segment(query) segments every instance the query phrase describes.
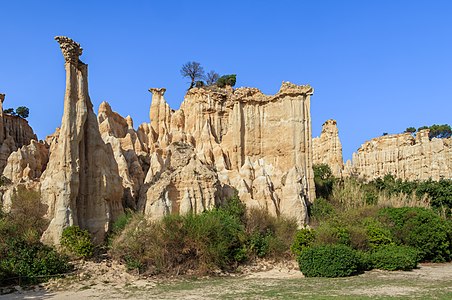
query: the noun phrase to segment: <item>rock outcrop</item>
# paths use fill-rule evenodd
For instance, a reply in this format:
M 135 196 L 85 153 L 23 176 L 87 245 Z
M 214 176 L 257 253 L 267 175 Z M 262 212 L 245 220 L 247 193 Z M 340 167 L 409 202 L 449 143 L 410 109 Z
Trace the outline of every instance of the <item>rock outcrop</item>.
M 32 139 L 37 140 L 37 138 L 31 127 L 29 126 L 28 121 L 18 116 L 14 116 L 3 112 L 3 103 L 5 99 L 5 94 L 0 94 L 0 173 L 2 172 L 6 165 L 7 160 L 10 154 L 23 146 L 28 145 Z
M 342 154 L 342 146 L 340 141 L 336 120 L 330 119 L 325 122 L 322 126 L 321 136 L 313 138 L 313 164 L 326 164 L 330 166 L 332 173 L 335 177 L 341 178 L 344 165 Z
M 41 193 L 43 201 L 48 205 L 48 216 L 50 220 L 50 224 L 42 237 L 43 242 L 51 244 L 58 244 L 63 230 L 66 226 L 75 225 L 92 233 L 96 244 L 103 240 L 111 222 L 123 211 L 121 200 L 123 192 L 117 164 L 111 146 L 104 143 L 100 134 L 97 119 L 93 111 L 91 100 L 88 94 L 87 65 L 79 60 L 82 50 L 79 44 L 66 37 L 56 37 L 62 51 L 65 60 L 66 80 L 66 89 L 64 101 L 64 112 L 57 142 L 51 143 L 49 160 L 47 167 L 41 177 Z
M 312 149 L 310 107 L 310 96 L 313 92 L 312 87 L 295 85 L 284 81 L 279 92 L 271 97 L 254 88 L 193 88 L 189 90 L 179 110 L 172 111 L 164 98 L 165 89 L 149 89 L 153 95 L 150 111 L 151 124 L 141 124 L 136 134 L 149 151 L 151 156 L 145 182 L 140 191 L 139 207 L 152 218 L 158 218 L 167 213 L 173 212 L 180 213 L 208 209 L 229 195 L 238 192 L 239 197 L 250 207 L 258 207 L 264 209 L 275 215 L 284 215 L 296 218 L 300 226 L 307 222 L 306 203 L 315 200 L 312 167 Z
M 56 37 L 65 59 L 66 89 L 61 127 L 41 143 L 36 142 L 26 145 L 30 135 L 25 126 L 18 126 L 17 120 L 2 116 L 0 124 L 0 140 L 5 151 L 15 147 L 23 147 L 11 155 L 3 174 L 13 182 L 9 195 L 15 186 L 22 184 L 41 191 L 42 202 L 47 205 L 50 223 L 41 240 L 49 244 L 58 244 L 64 228 L 75 224 L 93 234 L 95 244 L 102 241 L 112 222 L 127 207 L 141 211 L 154 220 L 169 214 L 199 213 L 213 208 L 235 194 L 250 208 L 266 209 L 271 215 L 293 217 L 301 227 L 308 222 L 307 204 L 315 198 L 312 165 L 312 148 L 310 106 L 311 87 L 284 82 L 276 95 L 265 95 L 256 88 L 208 87 L 189 89 L 179 110 L 172 110 L 164 98 L 165 88 L 151 88 L 150 123 L 143 123 L 135 131 L 131 116 L 124 118 L 114 111 L 106 101 L 101 104 L 96 118 L 88 93 L 87 66 L 78 58 L 82 53 L 81 45 L 66 37 Z
M 19 183 L 23 181 L 38 180 L 44 171 L 47 165 L 49 156 L 49 150 L 47 145 L 33 140 L 31 140 L 30 144 L 23 147 L 12 153 L 8 158 L 6 166 L 2 174 L 13 183 Z
M 409 133 L 395 134 L 378 137 L 364 143 L 353 156 L 352 162 L 347 162 L 345 169 L 346 175 L 354 175 L 366 180 L 371 180 L 389 174 L 405 180 L 425 180 L 429 179 L 438 180 L 442 178 L 448 179 L 452 179 L 452 138 L 445 138 L 441 139 L 437 138 L 429 139 L 429 129 L 417 133 L 415 137 Z
M 142 166 L 141 159 L 145 161 L 148 155 L 147 147 L 139 139 L 136 132 L 133 128 L 133 119 L 129 116 L 123 118 L 117 113 L 112 111 L 111 106 L 106 102 L 102 102 L 99 108 L 98 117 L 99 128 L 103 141 L 110 145 L 113 150 L 115 159 L 118 165 L 119 174 L 122 180 L 122 185 L 124 189 L 123 200 L 123 206 L 136 209 L 140 188 L 144 181 L 145 173 L 145 166 Z

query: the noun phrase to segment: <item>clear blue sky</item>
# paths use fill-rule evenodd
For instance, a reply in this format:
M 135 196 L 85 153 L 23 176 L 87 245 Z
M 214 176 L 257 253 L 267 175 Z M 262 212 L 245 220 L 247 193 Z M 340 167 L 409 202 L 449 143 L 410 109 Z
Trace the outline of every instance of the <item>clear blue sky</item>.
M 452 123 L 452 1 L 400 1 L 394 0 L 376 1 L 232 1 L 0 1 L 0 93 L 7 93 L 4 108 L 24 105 L 30 108 L 29 121 L 41 139 L 52 132 L 61 122 L 65 81 L 64 62 L 57 43 L 52 38 L 57 35 L 66 35 L 81 43 L 84 53 L 81 59 L 89 65 L 89 90 L 96 112 L 100 102 L 106 100 L 123 116 L 132 115 L 136 127 L 143 122 L 149 122 L 150 87 L 167 87 L 166 98 L 172 108 L 178 109 L 188 84 L 187 80 L 182 78 L 179 71 L 182 64 L 192 60 L 201 62 L 206 70 L 214 69 L 221 74 L 237 73 L 237 86 L 259 87 L 264 93 L 275 94 L 283 80 L 312 85 L 315 91 L 312 101 L 312 123 L 314 137 L 320 133 L 322 123 L 329 118 L 337 119 L 345 158 L 349 157 L 363 142 L 384 132 L 397 133 L 410 126 Z

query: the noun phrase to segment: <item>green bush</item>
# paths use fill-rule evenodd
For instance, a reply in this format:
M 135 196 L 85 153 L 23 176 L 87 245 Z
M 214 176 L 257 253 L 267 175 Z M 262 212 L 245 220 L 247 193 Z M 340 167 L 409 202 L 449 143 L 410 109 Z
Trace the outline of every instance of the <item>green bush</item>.
M 372 256 L 371 252 L 367 251 L 364 251 L 358 250 L 355 252 L 358 260 L 358 270 L 361 271 L 368 271 L 373 269 L 374 267 Z
M 332 174 L 331 168 L 326 164 L 318 164 L 314 165 L 313 164 L 314 179 L 316 194 L 317 199 L 321 197 L 327 199 L 328 199 L 331 194 L 333 190 L 334 178 Z
M 93 254 L 94 250 L 94 246 L 91 241 L 91 237 L 90 233 L 86 230 L 82 230 L 77 226 L 69 226 L 64 229 L 62 233 L 61 241 L 60 242 L 62 247 L 71 255 L 78 257 L 85 258 L 83 259 L 90 258 Z
M 341 224 L 337 222 L 338 221 L 333 219 L 326 222 L 321 223 L 316 229 L 316 238 L 313 244 L 316 245 L 329 245 L 340 244 L 350 246 L 351 242 L 351 238 L 350 233 L 346 225 Z
M 388 228 L 381 223 L 373 220 L 367 224 L 366 229 L 367 234 L 370 248 L 372 248 L 373 249 L 382 245 L 386 245 L 394 243 L 393 242 L 393 236 L 389 228 Z
M 305 250 L 301 254 L 298 259 L 299 266 L 302 273 L 307 277 L 342 277 L 354 275 L 359 271 L 360 262 L 355 250 L 347 246 L 341 245 L 326 245 L 324 246 L 315 246 Z
M 231 86 L 231 87 L 235 86 L 236 82 L 236 74 L 231 74 L 229 75 L 224 75 L 219 78 L 216 82 L 216 85 L 221 88 L 225 87 L 226 86 Z
M 255 209 L 253 208 L 248 211 L 244 220 L 246 233 L 248 237 L 248 241 L 249 257 L 252 258 L 253 256 L 262 257 L 271 257 L 277 259 L 290 256 L 290 247 L 297 230 L 297 224 L 295 220 L 270 215 L 268 211 L 264 209 Z
M 419 252 L 419 256 L 422 261 L 444 262 L 451 260 L 451 240 L 450 238 L 452 230 L 449 223 L 430 209 L 409 207 L 401 208 L 385 208 L 380 211 L 380 217 L 382 221 L 387 223 L 393 234 L 397 244 L 410 246 L 416 248 Z
M 313 204 L 311 204 L 309 208 L 310 216 L 312 219 L 319 220 L 329 217 L 335 214 L 335 210 L 333 205 L 327 200 L 321 197 L 315 200 Z
M 13 204 L 11 212 L 5 213 L 0 212 L 0 285 L 4 284 L 31 283 L 33 284 L 47 280 L 49 276 L 64 273 L 68 271 L 70 267 L 65 256 L 60 255 L 55 249 L 44 245 L 39 241 L 39 237 L 42 233 L 42 225 L 46 221 L 38 219 L 41 212 L 36 202 L 36 195 L 20 189 L 19 190 L 13 200 Z M 30 210 L 32 214 L 26 219 L 24 213 Z M 20 204 L 25 205 L 20 208 Z
M 10 242 L 6 246 L 6 252 L 4 252 L 0 261 L 0 278 L 2 282 L 8 282 L 10 278 L 17 279 L 18 276 L 21 283 L 38 283 L 46 280 L 52 275 L 66 273 L 70 268 L 66 258 L 58 253 L 55 249 L 44 245 L 40 243 L 29 244 L 23 240 L 17 239 L 8 241 Z
M 408 271 L 413 269 L 417 267 L 418 259 L 418 251 L 414 248 L 406 246 L 388 245 L 383 245 L 375 249 L 375 250 L 371 255 L 372 263 L 374 268 L 379 269 L 392 271 L 397 270 L 403 270 Z
M 301 252 L 309 248 L 313 243 L 315 239 L 315 232 L 314 230 L 309 228 L 304 228 L 306 229 L 302 229 L 298 230 L 295 237 L 292 245 L 291 246 L 291 250 L 293 254 L 297 256 L 297 257 L 301 255 Z
M 205 274 L 217 269 L 232 269 L 242 260 L 247 258 L 244 246 L 246 242 L 244 227 L 239 221 L 237 216 L 232 216 L 220 208 L 197 215 L 191 214 L 182 216 L 174 215 L 165 216 L 161 221 L 150 222 L 140 215 L 135 216 L 120 235 L 114 239 L 111 249 L 111 253 L 114 258 L 124 261 L 129 269 L 138 269 L 142 272 L 153 274 L 166 273 L 175 273 L 183 274 L 189 270 L 193 271 L 199 274 Z

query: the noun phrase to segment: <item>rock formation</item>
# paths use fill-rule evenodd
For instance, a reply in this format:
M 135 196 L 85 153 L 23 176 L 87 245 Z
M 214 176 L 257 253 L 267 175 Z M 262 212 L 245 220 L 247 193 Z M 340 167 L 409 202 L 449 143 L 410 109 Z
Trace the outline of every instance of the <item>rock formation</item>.
M 23 184 L 40 191 L 50 223 L 42 238 L 45 243 L 58 244 L 64 227 L 76 225 L 91 232 L 96 243 L 103 241 L 112 221 L 127 207 L 144 212 L 151 219 L 158 219 L 167 214 L 199 213 L 213 208 L 237 193 L 249 208 L 260 208 L 269 211 L 272 215 L 293 217 L 301 227 L 308 222 L 307 204 L 314 199 L 310 105 L 311 87 L 284 82 L 276 95 L 265 95 L 256 88 L 208 87 L 189 89 L 179 110 L 171 110 L 164 97 L 165 88 L 151 88 L 150 123 L 143 123 L 135 131 L 131 116 L 124 118 L 114 111 L 106 101 L 101 104 L 96 119 L 88 93 L 87 78 L 87 65 L 78 59 L 82 52 L 80 45 L 67 37 L 56 37 L 65 59 L 66 89 L 61 127 L 41 143 L 33 141 L 28 145 L 30 134 L 20 120 L 2 116 L 0 120 L 0 139 L 5 153 L 4 162 L 10 156 L 3 174 L 13 182 L 5 194 L 8 198 L 15 186 Z M 21 148 L 9 156 L 13 147 Z
M 339 137 L 337 125 L 336 120 L 330 119 L 325 122 L 322 126 L 322 129 L 320 137 L 313 138 L 313 164 L 326 164 L 330 166 L 333 176 L 338 177 L 342 177 L 342 172 L 344 165 L 342 154 L 342 146 Z
M 3 103 L 5 99 L 5 94 L 0 94 L 0 174 L 5 167 L 8 158 L 11 153 L 21 147 L 29 144 L 32 139 L 37 140 L 36 136 L 26 120 L 18 116 L 14 116 L 3 112 Z
M 367 180 L 371 180 L 389 174 L 405 180 L 426 180 L 430 178 L 434 180 L 438 180 L 442 178 L 452 179 L 452 138 L 447 138 L 441 139 L 437 138 L 429 139 L 429 130 L 420 130 L 415 137 L 408 133 L 388 135 L 375 138 L 363 144 L 353 156 L 352 162 L 348 161 L 345 168 L 346 175 L 354 175 Z
M 23 147 L 12 153 L 8 158 L 6 166 L 2 174 L 13 183 L 20 183 L 21 181 L 38 180 L 47 166 L 49 155 L 49 150 L 47 145 L 36 141 L 32 139 L 30 144 Z
M 62 51 L 65 60 L 66 80 L 66 89 L 64 101 L 64 112 L 57 142 L 51 143 L 49 160 L 47 167 L 41 177 L 41 193 L 43 201 L 49 206 L 47 215 L 51 221 L 42 238 L 44 243 L 58 244 L 63 230 L 66 226 L 77 225 L 83 229 L 89 230 L 94 235 L 94 242 L 98 243 L 103 240 L 111 222 L 123 211 L 121 200 L 123 192 L 117 164 L 111 146 L 104 143 L 100 134 L 97 119 L 93 111 L 92 104 L 88 94 L 87 65 L 79 60 L 82 50 L 79 44 L 66 37 L 55 37 Z
M 115 159 L 118 165 L 119 173 L 122 180 L 122 185 L 124 189 L 123 202 L 124 206 L 136 209 L 136 205 L 138 198 L 140 188 L 144 181 L 145 174 L 141 163 L 141 159 L 146 160 L 148 153 L 146 145 L 139 140 L 136 132 L 133 128 L 133 122 L 130 116 L 123 118 L 115 112 L 113 112 L 110 106 L 107 102 L 102 102 L 99 108 L 98 117 L 99 129 L 103 140 L 112 147 Z
M 151 158 L 148 172 L 140 193 L 139 207 L 152 218 L 158 218 L 169 212 L 183 213 L 189 211 L 201 211 L 209 208 L 237 190 L 239 196 L 248 206 L 266 209 L 274 215 L 284 215 L 296 218 L 300 226 L 307 222 L 306 203 L 314 199 L 310 110 L 310 96 L 313 91 L 311 87 L 295 85 L 284 81 L 277 95 L 268 96 L 254 88 L 193 88 L 189 90 L 179 110 L 172 111 L 164 98 L 165 89 L 149 89 L 153 95 L 150 111 L 151 124 L 140 124 L 137 134 L 142 143 L 147 144 Z

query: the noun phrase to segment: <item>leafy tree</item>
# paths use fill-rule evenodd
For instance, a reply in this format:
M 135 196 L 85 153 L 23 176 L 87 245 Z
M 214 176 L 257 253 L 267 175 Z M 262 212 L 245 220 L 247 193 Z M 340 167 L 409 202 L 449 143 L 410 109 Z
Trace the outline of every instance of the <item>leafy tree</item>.
M 24 106 L 20 106 L 16 108 L 16 114 L 20 117 L 26 119 L 24 118 L 28 118 L 29 114 L 29 108 L 28 108 Z
M 235 86 L 236 82 L 236 74 L 232 74 L 228 75 L 224 75 L 219 78 L 216 83 L 218 87 L 222 88 L 226 86 L 231 86 L 231 87 Z
M 193 88 L 197 79 L 202 79 L 204 76 L 204 70 L 200 63 L 193 61 L 189 62 L 188 62 L 183 65 L 180 71 L 182 76 L 188 78 L 190 78 L 191 81 L 190 88 Z
M 433 124 L 435 125 L 430 126 L 429 138 L 431 139 L 434 138 L 448 138 L 452 136 L 452 130 L 451 126 L 447 124 L 439 125 Z
M 13 108 L 10 108 L 3 110 L 3 112 L 11 115 L 16 115 L 16 113 L 15 113 Z
M 207 85 L 209 86 L 215 84 L 220 77 L 218 73 L 216 73 L 213 69 L 206 74 L 204 79 L 205 79 Z
M 407 129 L 406 127 L 405 133 L 415 133 L 416 132 L 416 128 L 412 127 L 408 127 Z
M 420 131 L 425 129 L 429 129 L 429 127 L 427 126 L 422 126 L 420 127 L 419 127 L 417 131 L 419 132 Z
M 314 179 L 316 192 L 316 197 L 322 197 L 326 199 L 329 197 L 332 192 L 334 182 L 334 178 L 332 174 L 331 168 L 326 164 L 315 164 L 317 165 L 313 165 Z

